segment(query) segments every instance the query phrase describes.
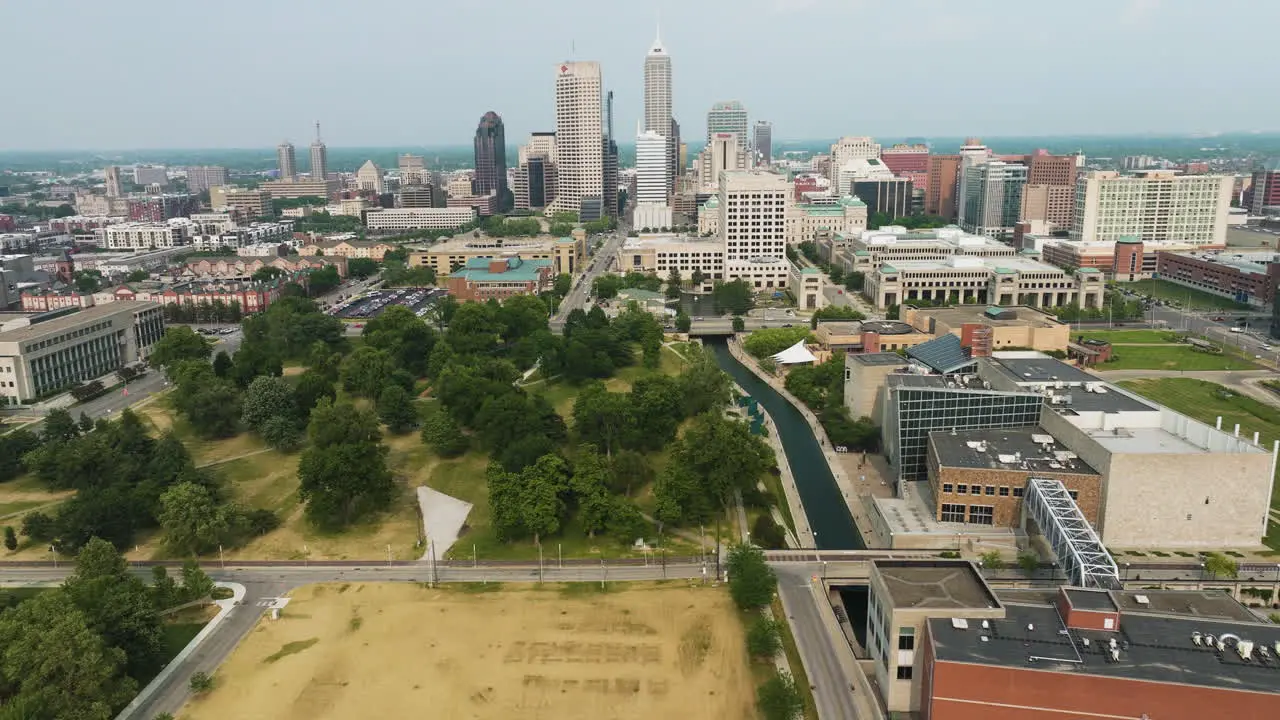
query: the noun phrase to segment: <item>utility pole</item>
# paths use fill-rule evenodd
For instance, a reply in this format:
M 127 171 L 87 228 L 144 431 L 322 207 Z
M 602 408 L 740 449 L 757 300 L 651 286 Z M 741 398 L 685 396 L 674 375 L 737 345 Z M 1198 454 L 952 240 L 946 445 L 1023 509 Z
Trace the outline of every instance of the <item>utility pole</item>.
M 439 582 L 437 565 L 436 564 L 436 557 L 434 547 L 434 539 L 429 542 L 429 547 L 431 559 L 431 568 L 432 583 L 433 588 Z
M 539 542 L 538 549 L 538 559 L 539 565 L 538 567 L 539 583 L 543 583 L 543 553 L 541 544 Z

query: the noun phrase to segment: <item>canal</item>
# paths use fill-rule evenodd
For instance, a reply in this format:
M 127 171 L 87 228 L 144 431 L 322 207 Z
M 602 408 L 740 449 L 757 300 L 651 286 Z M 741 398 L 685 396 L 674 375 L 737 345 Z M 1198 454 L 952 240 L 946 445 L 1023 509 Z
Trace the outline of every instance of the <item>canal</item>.
M 822 549 L 863 549 L 865 545 L 854 523 L 847 504 L 823 455 L 819 442 L 802 414 L 777 392 L 734 358 L 724 339 L 708 339 L 707 345 L 713 350 L 718 363 L 746 392 L 757 400 L 772 420 L 784 449 L 811 528 L 814 532 L 817 546 Z

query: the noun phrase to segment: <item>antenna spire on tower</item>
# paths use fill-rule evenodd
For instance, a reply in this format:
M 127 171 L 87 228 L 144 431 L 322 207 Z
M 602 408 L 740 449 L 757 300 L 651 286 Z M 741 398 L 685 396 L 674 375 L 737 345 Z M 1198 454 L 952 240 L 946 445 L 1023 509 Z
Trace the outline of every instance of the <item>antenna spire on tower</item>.
M 319 144 L 321 143 L 321 136 L 320 125 L 319 121 L 315 121 L 315 125 L 316 143 Z

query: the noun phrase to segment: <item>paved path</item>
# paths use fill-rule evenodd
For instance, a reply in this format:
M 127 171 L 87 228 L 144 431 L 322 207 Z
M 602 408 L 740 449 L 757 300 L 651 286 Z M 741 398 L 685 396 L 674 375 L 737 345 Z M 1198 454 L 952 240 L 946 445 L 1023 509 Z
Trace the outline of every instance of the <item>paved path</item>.
M 264 448 L 258 450 L 252 451 L 229 457 L 211 461 L 195 466 L 198 468 L 205 468 L 227 463 L 265 453 L 273 451 L 275 448 Z
M 430 561 L 434 550 L 435 559 L 444 558 L 456 540 L 474 504 L 450 496 L 425 486 L 419 486 L 416 491 L 423 520 L 424 532 L 427 542 L 421 560 Z

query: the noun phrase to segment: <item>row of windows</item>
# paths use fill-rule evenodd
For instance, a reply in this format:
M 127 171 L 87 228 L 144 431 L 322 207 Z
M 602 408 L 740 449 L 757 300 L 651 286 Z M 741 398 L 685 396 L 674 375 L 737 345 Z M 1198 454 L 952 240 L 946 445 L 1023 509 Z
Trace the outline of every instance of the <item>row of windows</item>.
M 994 506 L 982 505 L 967 505 L 968 515 L 966 521 L 966 506 L 962 504 L 955 504 L 945 503 L 941 505 L 940 522 L 968 523 L 972 524 L 993 525 Z
M 64 343 L 68 340 L 84 336 L 106 328 L 110 326 L 110 322 L 101 322 L 90 326 L 63 334 L 44 340 L 34 343 L 24 348 L 24 352 L 29 352 L 38 350 L 55 345 Z

